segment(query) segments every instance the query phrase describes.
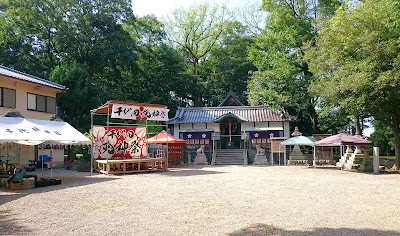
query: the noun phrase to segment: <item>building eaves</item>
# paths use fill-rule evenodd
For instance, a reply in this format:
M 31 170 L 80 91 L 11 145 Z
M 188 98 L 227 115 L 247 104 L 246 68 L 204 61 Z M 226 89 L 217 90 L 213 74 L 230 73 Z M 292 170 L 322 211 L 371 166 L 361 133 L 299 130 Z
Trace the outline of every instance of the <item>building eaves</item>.
M 169 124 L 199 123 L 213 123 L 219 118 L 230 113 L 233 115 L 249 122 L 263 122 L 268 121 L 277 122 L 288 121 L 292 121 L 291 117 L 283 115 L 280 111 L 275 111 L 269 110 L 262 106 L 234 106 L 230 107 L 191 107 L 179 108 L 177 113 L 175 117 L 169 120 Z
M 0 75 L 1 75 L 28 82 L 40 85 L 57 89 L 62 90 L 67 90 L 67 87 L 56 83 L 30 75 L 16 70 L 6 67 L 0 65 Z

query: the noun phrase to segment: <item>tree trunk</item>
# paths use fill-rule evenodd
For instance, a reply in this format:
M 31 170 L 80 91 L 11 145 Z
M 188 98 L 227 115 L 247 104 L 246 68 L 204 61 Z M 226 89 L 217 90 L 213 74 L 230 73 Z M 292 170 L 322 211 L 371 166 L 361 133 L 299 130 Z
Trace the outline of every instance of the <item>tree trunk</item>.
M 318 118 L 318 116 L 316 112 L 313 104 L 311 102 L 308 106 L 308 110 L 312 124 L 313 133 L 316 134 L 320 133 L 319 123 Z
M 355 128 L 355 136 L 361 136 L 361 132 L 363 131 L 361 131 L 360 122 L 360 118 L 359 116 L 355 116 L 354 120 Z
M 395 120 L 392 125 L 391 127 L 394 135 L 395 151 L 395 165 L 392 167 L 395 169 L 399 169 L 400 165 L 400 132 L 399 121 L 397 120 Z

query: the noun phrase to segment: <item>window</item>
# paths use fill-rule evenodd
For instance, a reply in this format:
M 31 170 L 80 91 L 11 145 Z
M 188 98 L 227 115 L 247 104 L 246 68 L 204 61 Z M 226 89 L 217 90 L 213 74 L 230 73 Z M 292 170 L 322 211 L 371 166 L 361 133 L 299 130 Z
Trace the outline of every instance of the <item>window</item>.
M 28 93 L 28 110 L 32 110 L 36 111 L 52 113 L 56 113 L 56 99 L 53 97 L 49 97 L 41 95 L 34 94 Z
M 36 110 L 36 95 L 28 93 L 28 110 Z
M 0 88 L 0 106 L 5 107 L 12 108 L 16 108 L 16 90 L 7 88 Z
M 36 105 L 37 111 L 46 112 L 46 98 L 45 96 L 37 95 L 36 98 Z
M 56 111 L 56 98 L 51 97 L 47 97 L 47 105 L 46 103 L 47 112 L 52 113 L 54 113 L 55 115 Z

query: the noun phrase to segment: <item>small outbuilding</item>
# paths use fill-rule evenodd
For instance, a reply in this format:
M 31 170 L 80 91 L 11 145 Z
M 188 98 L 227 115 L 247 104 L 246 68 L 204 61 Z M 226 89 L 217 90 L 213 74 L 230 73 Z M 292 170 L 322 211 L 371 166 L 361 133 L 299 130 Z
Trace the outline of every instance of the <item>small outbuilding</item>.
M 374 143 L 370 141 L 359 137 L 341 133 L 315 142 L 315 147 L 328 147 L 339 146 L 341 153 L 341 157 L 337 165 L 342 168 L 355 169 L 359 168 L 364 171 L 372 171 L 372 162 L 369 156 L 369 152 L 370 148 Z M 318 154 L 315 154 L 315 161 L 319 158 Z M 345 152 L 342 156 L 342 151 L 345 146 L 346 148 Z M 353 151 L 353 146 L 355 148 Z

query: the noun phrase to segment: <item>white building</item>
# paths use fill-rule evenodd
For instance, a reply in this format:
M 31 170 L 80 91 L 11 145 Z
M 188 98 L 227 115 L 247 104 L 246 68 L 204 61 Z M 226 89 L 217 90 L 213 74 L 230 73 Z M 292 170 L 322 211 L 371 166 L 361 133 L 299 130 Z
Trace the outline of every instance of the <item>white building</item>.
M 234 93 L 229 92 L 225 100 L 217 107 L 179 107 L 174 118 L 170 119 L 168 122 L 171 131 L 175 137 L 188 140 L 185 152 L 185 160 L 189 155 L 192 161 L 195 155 L 195 150 L 204 144 L 206 150 L 206 154 L 210 163 L 215 155 L 215 164 L 241 164 L 245 163 L 245 156 L 249 157 L 247 162 L 252 163 L 255 153 L 255 146 L 259 145 L 266 149 L 267 155 L 271 148 L 271 137 L 290 137 L 289 122 L 295 119 L 284 112 L 270 110 L 262 106 L 244 106 L 236 97 Z

